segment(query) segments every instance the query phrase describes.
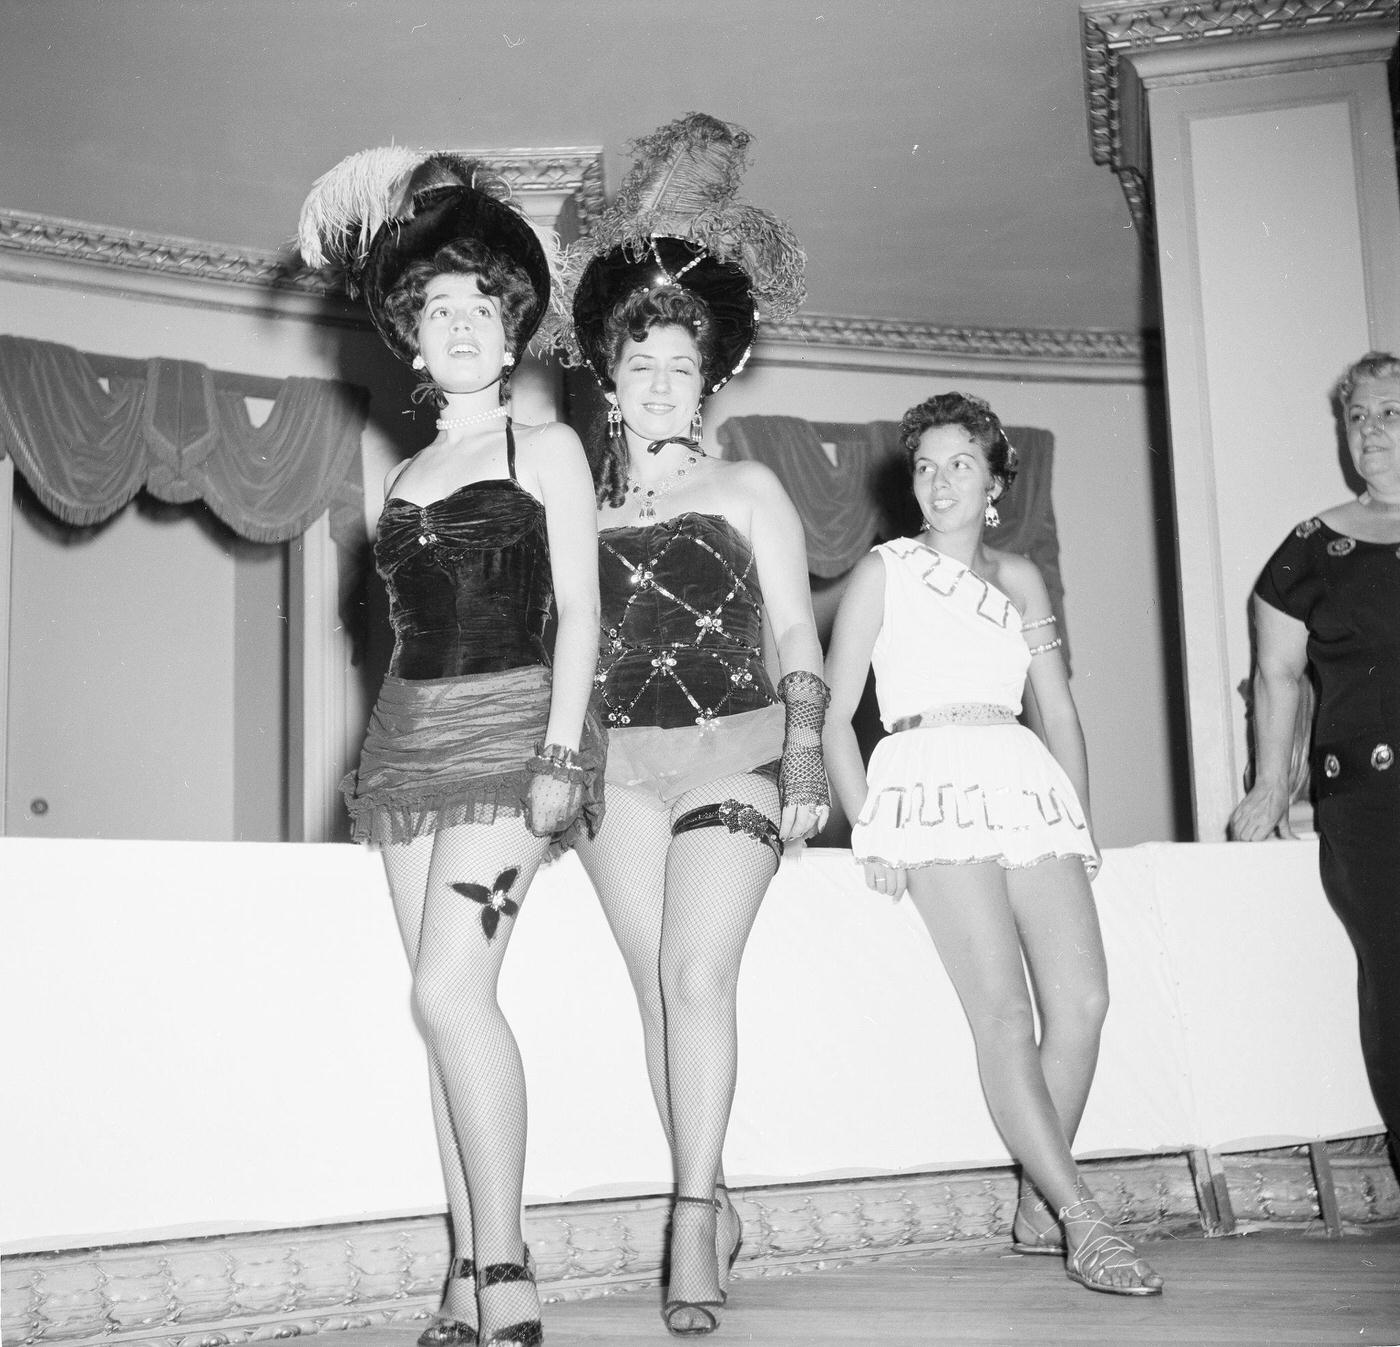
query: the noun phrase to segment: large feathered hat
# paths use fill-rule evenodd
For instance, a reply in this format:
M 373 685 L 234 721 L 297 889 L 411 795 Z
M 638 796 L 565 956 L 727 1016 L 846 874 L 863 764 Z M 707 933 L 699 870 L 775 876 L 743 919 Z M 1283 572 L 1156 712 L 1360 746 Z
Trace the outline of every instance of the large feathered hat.
M 556 328 L 565 315 L 561 288 L 554 284 L 563 253 L 553 232 L 537 229 L 509 199 L 509 186 L 481 162 L 453 153 L 389 147 L 363 151 L 347 157 L 316 181 L 302 208 L 299 227 L 300 252 L 308 266 L 338 271 L 351 293 L 362 293 L 377 331 L 393 352 L 407 362 L 413 356 L 387 319 L 383 302 L 409 266 L 450 242 L 470 237 L 522 269 L 534 293 L 534 301 L 522 316 L 512 343 L 517 359 L 538 331 L 541 349 L 557 344 Z M 554 320 L 540 331 L 548 316 Z
M 794 313 L 804 299 L 805 256 L 791 228 L 768 212 L 735 198 L 746 163 L 750 136 L 744 129 L 701 113 L 691 113 L 630 144 L 635 163 L 592 233 L 569 251 L 565 274 L 573 279 L 572 328 L 562 334 L 566 360 L 588 363 L 605 390 L 613 387 L 604 338 L 607 316 L 618 303 L 637 290 L 677 284 L 693 292 L 709 306 L 716 324 L 716 352 L 708 391 L 716 391 L 744 366 L 761 316 L 782 319 Z

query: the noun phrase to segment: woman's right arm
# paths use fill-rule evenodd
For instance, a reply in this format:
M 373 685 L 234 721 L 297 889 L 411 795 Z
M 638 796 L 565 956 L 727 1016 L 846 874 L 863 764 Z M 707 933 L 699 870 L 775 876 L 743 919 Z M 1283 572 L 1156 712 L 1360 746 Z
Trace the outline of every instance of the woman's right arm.
M 1290 761 L 1301 683 L 1306 671 L 1307 628 L 1304 623 L 1286 614 L 1256 595 L 1252 601 L 1257 647 L 1256 669 L 1253 682 L 1253 718 L 1256 764 L 1254 784 L 1232 813 L 1228 831 L 1235 840 L 1252 841 L 1267 839 L 1277 828 L 1282 836 L 1293 836 L 1286 817 L 1291 796 Z
M 849 821 L 855 823 L 863 810 L 868 790 L 866 772 L 852 721 L 864 691 L 873 651 L 884 617 L 884 562 L 877 553 L 869 553 L 854 567 L 839 604 L 825 665 L 831 696 L 823 737 L 823 750 L 828 777 Z M 865 863 L 867 885 L 896 900 L 904 890 L 904 873 L 874 861 Z

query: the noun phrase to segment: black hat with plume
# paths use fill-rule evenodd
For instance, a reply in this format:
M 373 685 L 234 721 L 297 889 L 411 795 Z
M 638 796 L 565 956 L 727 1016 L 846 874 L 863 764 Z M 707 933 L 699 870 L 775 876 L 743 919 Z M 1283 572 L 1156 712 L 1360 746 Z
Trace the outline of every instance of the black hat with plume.
M 459 154 L 386 147 L 352 154 L 317 180 L 302 207 L 298 243 L 308 266 L 340 270 L 351 293 L 362 293 L 377 331 L 392 351 L 407 362 L 413 355 L 385 316 L 384 301 L 409 266 L 455 240 L 471 238 L 522 269 L 536 296 L 519 323 L 512 342 L 517 359 L 549 314 L 554 321 L 538 340 L 542 348 L 557 342 L 552 330 L 563 317 L 561 290 L 552 284 L 563 257 L 556 236 L 535 227 L 509 200 L 509 186 L 485 165 Z M 550 314 L 551 295 L 555 297 L 555 312 Z
M 768 212 L 735 198 L 746 163 L 750 136 L 744 129 L 701 113 L 691 113 L 630 144 L 635 160 L 615 199 L 586 240 L 570 249 L 565 270 L 573 278 L 573 327 L 562 335 L 567 360 L 588 363 L 605 390 L 613 387 L 605 343 L 606 320 L 615 306 L 636 291 L 671 285 L 685 287 L 706 303 L 716 322 L 716 350 L 708 392 L 716 391 L 745 365 L 761 317 L 783 319 L 795 312 L 804 297 L 805 256 L 791 228 Z

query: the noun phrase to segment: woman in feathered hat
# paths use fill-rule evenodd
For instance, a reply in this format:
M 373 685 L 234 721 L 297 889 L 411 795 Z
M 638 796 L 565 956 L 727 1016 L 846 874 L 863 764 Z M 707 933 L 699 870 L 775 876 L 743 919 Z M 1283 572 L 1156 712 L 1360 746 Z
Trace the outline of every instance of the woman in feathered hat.
M 580 851 L 628 967 L 641 1008 L 651 1086 L 672 1151 L 676 1179 L 665 1322 L 677 1336 L 712 1332 L 742 1231 L 722 1185 L 721 1154 L 736 1080 L 735 999 L 743 947 L 786 840 L 802 839 L 823 826 L 828 798 L 819 745 L 826 692 L 810 598 L 803 526 L 775 476 L 760 464 L 711 459 L 700 446 L 702 402 L 742 367 L 756 330 L 755 300 L 782 314 L 800 301 L 803 257 L 788 230 L 768 214 L 733 200 L 749 136 L 713 118 L 693 114 L 636 143 L 638 162 L 584 252 L 573 308 L 576 352 L 588 362 L 609 400 L 608 428 L 596 465 L 603 632 L 598 678 L 609 735 L 608 820 Z M 764 620 L 773 632 L 781 678 L 775 690 L 762 658 Z
M 594 830 L 601 816 L 601 732 L 588 711 L 597 647 L 596 539 L 588 470 L 576 435 L 562 424 L 515 425 L 505 396 L 512 371 L 548 310 L 552 279 L 545 245 L 479 166 L 452 156 L 383 149 L 353 156 L 319 181 L 302 211 L 302 249 L 308 262 L 347 265 L 389 349 L 421 371 L 440 412 L 434 442 L 389 474 L 374 548 L 388 592 L 395 647 L 357 769 L 343 784 L 358 836 L 379 844 L 413 973 L 414 1002 L 428 1039 L 435 1119 L 450 1203 L 455 1251 L 441 1317 L 419 1340 L 426 1344 L 536 1344 L 542 1340 L 537 1297 L 520 1227 L 526 1116 L 524 1079 L 515 1040 L 496 1000 L 497 977 L 525 891 L 550 845 Z M 552 604 L 558 613 L 552 670 L 541 638 Z

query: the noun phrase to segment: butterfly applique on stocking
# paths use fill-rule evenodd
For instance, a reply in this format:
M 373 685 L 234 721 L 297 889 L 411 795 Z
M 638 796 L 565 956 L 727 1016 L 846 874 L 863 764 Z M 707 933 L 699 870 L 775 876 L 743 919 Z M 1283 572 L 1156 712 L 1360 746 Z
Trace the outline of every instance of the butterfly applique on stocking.
M 519 905 L 508 896 L 519 872 L 517 867 L 511 867 L 500 872 L 489 889 L 481 884 L 467 883 L 452 883 L 449 887 L 473 901 L 482 905 L 481 920 L 483 930 L 488 941 L 496 934 L 502 916 L 513 918 L 519 912 Z

